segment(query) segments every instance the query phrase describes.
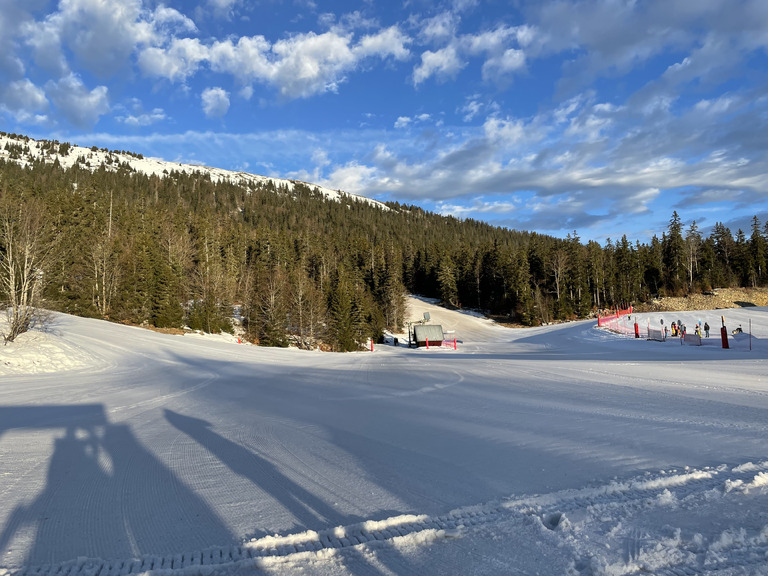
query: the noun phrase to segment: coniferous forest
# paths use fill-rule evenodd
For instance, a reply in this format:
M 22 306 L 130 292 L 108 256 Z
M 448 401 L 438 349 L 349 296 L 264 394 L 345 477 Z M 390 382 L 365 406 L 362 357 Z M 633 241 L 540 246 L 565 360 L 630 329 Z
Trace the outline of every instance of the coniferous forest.
M 405 323 L 405 291 L 441 299 L 448 306 L 477 308 L 525 326 L 589 316 L 596 310 L 646 301 L 656 296 L 677 295 L 731 286 L 765 286 L 768 282 L 768 226 L 755 217 L 750 230 L 733 232 L 719 222 L 705 238 L 694 222 L 684 223 L 675 212 L 664 230 L 647 245 L 624 237 L 604 243 L 582 242 L 576 232 L 563 239 L 432 214 L 415 206 L 388 203 L 389 210 L 351 199 L 329 200 L 307 184 L 284 190 L 271 184 L 242 186 L 174 171 L 162 177 L 140 174 L 126 166 L 62 168 L 57 162 L 34 161 L 24 167 L 10 161 L 0 161 L 0 256 L 5 272 L 23 227 L 37 258 L 30 266 L 44 307 L 71 313 L 163 328 L 190 327 L 208 332 L 231 331 L 235 306 L 249 339 L 262 345 L 351 350 Z M 5 299 L 14 284 L 4 281 Z

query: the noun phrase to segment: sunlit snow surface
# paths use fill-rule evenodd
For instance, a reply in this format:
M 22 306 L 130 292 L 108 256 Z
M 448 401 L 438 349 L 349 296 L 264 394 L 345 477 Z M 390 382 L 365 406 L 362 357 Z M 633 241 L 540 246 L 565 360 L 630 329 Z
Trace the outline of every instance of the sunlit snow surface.
M 373 353 L 334 354 L 260 348 L 237 343 L 233 337 L 173 336 L 61 314 L 47 332 L 32 331 L 0 350 L 0 574 L 118 575 L 123 574 L 474 574 L 577 575 L 768 574 L 768 310 L 763 308 L 637 316 L 641 323 L 709 321 L 714 335 L 700 347 L 617 336 L 584 322 L 530 329 L 506 329 L 474 315 L 445 311 L 424 300 L 410 299 L 412 319 L 427 313 L 458 339 L 458 350 L 377 345 Z M 729 331 L 740 324 L 745 331 L 724 351 L 718 334 L 723 313 Z

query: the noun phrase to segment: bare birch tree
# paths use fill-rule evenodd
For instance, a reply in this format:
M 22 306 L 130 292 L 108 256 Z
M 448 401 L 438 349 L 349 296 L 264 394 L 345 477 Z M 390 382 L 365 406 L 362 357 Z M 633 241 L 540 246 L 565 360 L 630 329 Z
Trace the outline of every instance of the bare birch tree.
M 45 315 L 39 308 L 41 301 L 46 269 L 52 258 L 54 245 L 50 226 L 41 203 L 30 200 L 23 202 L 6 197 L 0 200 L 0 303 L 5 306 L 8 322 L 6 333 L 0 334 L 6 344 L 44 320 Z

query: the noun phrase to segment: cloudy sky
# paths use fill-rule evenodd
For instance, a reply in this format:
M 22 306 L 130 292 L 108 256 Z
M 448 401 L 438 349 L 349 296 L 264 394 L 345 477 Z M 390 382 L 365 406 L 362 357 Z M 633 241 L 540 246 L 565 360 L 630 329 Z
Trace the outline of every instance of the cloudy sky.
M 644 241 L 664 231 L 675 209 L 687 227 L 694 220 L 704 232 L 717 221 L 749 232 L 751 217 L 768 220 L 768 2 L 761 0 L 565 0 L 549 2 L 515 0 L 199 0 L 0 0 L 0 130 L 37 137 L 143 153 L 147 156 L 303 180 L 383 200 L 395 200 L 443 213 L 564 237 L 575 230 L 583 240 L 627 237 Z

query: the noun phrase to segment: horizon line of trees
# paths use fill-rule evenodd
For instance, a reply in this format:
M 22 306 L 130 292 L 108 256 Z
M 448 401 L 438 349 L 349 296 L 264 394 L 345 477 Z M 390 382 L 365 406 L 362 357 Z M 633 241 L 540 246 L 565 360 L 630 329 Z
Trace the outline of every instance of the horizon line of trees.
M 104 165 L 93 170 L 76 164 L 66 171 L 59 165 L 36 160 L 25 166 L 0 160 L 0 300 L 12 316 L 23 301 L 70 313 L 163 328 L 189 327 L 209 332 L 232 331 L 232 309 L 237 305 L 247 338 L 262 345 L 354 350 L 387 330 L 400 330 L 406 321 L 405 292 L 440 298 L 447 306 L 477 308 L 526 326 L 589 316 L 599 309 L 720 287 L 768 285 L 768 226 L 754 217 L 749 235 L 740 229 L 735 235 L 720 222 L 704 238 L 694 221 L 686 226 L 675 211 L 666 230 L 646 244 L 626 239 L 582 243 L 575 231 L 565 239 L 498 228 L 482 222 L 435 215 L 415 206 L 389 203 L 389 212 L 352 199 L 328 200 L 312 188 L 298 183 L 292 190 L 269 183 L 246 186 L 212 182 L 208 177 L 172 172 L 162 178 Z

